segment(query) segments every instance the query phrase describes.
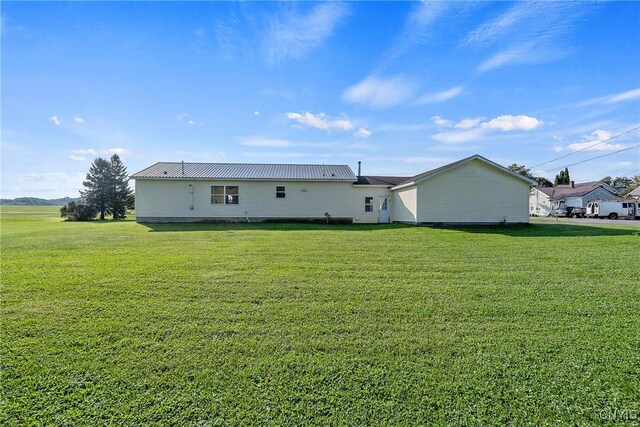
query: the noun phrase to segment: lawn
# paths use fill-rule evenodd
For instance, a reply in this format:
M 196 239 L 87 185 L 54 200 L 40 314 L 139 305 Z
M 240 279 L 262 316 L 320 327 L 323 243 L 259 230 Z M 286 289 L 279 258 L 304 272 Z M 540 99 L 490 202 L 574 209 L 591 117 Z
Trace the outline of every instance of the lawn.
M 622 221 L 620 226 L 545 224 L 517 227 L 437 229 L 400 226 L 336 226 L 291 224 L 185 225 L 140 225 L 131 220 L 84 223 L 61 222 L 54 208 L 2 206 L 2 392 L 0 424 L 5 425 L 404 425 L 634 425 L 640 418 L 640 224 Z

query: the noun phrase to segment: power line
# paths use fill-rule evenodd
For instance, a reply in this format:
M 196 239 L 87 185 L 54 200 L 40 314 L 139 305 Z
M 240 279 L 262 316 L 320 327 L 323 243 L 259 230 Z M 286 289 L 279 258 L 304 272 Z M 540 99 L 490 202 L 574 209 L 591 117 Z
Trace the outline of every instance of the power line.
M 640 147 L 640 144 L 638 144 L 633 146 L 602 155 L 591 158 L 574 163 L 558 167 L 551 169 L 543 171 L 546 172 L 552 172 L 560 169 L 569 167 L 584 163 L 601 158 L 605 157 L 622 152 L 630 150 L 636 148 Z
M 548 161 L 536 165 L 531 167 L 530 170 L 540 166 L 559 160 L 578 153 L 589 149 L 596 146 L 612 140 L 619 137 L 640 129 L 640 126 L 637 127 L 611 137 L 602 141 L 596 143 L 570 153 Z

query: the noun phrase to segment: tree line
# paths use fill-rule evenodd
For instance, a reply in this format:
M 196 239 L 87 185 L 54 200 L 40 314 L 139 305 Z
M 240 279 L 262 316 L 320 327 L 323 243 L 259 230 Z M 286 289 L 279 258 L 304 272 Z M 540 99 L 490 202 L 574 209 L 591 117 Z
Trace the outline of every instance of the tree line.
M 129 180 L 127 169 L 118 155 L 114 154 L 110 159 L 96 158 L 93 162 L 83 182 L 84 190 L 80 191 L 81 201 L 73 201 L 62 207 L 60 211 L 61 217 L 71 220 L 82 221 L 92 220 L 99 215 L 99 220 L 104 220 L 107 215 L 111 215 L 115 219 L 125 219 L 127 210 L 134 208 L 135 202 L 134 195 L 128 184 Z

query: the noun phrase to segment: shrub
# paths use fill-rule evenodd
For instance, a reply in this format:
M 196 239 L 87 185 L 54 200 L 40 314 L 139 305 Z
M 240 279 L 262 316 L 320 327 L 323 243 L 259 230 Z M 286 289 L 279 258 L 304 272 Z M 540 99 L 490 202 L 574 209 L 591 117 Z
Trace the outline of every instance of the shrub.
M 99 211 L 94 207 L 90 205 L 83 201 L 74 202 L 72 201 L 67 204 L 60 209 L 60 216 L 67 219 L 69 221 L 86 221 L 93 220 Z

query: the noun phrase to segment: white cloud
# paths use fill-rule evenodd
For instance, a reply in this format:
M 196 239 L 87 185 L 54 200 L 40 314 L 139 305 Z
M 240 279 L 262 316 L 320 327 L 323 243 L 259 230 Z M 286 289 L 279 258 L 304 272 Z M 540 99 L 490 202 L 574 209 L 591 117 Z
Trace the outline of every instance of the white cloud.
M 463 42 L 464 44 L 471 45 L 491 44 L 514 31 L 520 27 L 522 21 L 526 21 L 531 17 L 537 17 L 540 5 L 533 2 L 524 2 L 513 5 L 509 10 L 493 19 L 482 24 L 474 30 L 467 34 Z M 534 20 L 532 24 L 537 24 Z
M 430 118 L 436 126 L 441 127 L 450 127 L 454 126 L 454 122 L 450 120 L 442 118 L 443 117 L 438 116 L 434 116 Z
M 342 95 L 343 99 L 349 102 L 360 104 L 376 109 L 380 109 L 392 107 L 402 103 L 412 96 L 415 92 L 416 86 L 413 82 L 402 76 L 397 76 L 384 79 L 372 76 L 368 76 L 360 82 L 346 89 Z
M 120 156 L 127 155 L 131 154 L 131 150 L 124 148 L 114 148 L 99 150 L 99 151 L 92 148 L 87 149 L 76 149 L 71 151 L 69 158 L 72 160 L 80 162 L 88 161 L 93 157 L 98 155 L 111 156 L 114 154 L 118 154 Z
M 505 12 L 483 23 L 465 37 L 462 45 L 476 49 L 498 44 L 507 46 L 487 59 L 477 68 L 479 72 L 486 72 L 508 64 L 526 64 L 546 62 L 557 59 L 565 55 L 569 49 L 563 46 L 562 37 L 572 32 L 581 18 L 593 10 L 595 6 L 577 2 L 539 2 L 516 2 Z
M 605 101 L 606 104 L 609 104 L 623 102 L 640 98 L 640 88 L 631 90 L 615 95 L 611 96 L 607 99 Z
M 480 72 L 484 72 L 492 70 L 511 63 L 525 62 L 531 51 L 532 47 L 532 43 L 525 43 L 525 44 L 514 46 L 499 52 L 483 62 L 476 68 Z
M 531 130 L 543 125 L 543 122 L 533 117 L 522 115 L 515 116 L 509 115 L 503 115 L 495 118 L 489 121 L 483 122 L 479 118 L 473 119 L 464 119 L 456 123 L 450 120 L 437 116 L 431 118 L 440 128 L 447 127 L 453 127 L 460 130 L 455 130 L 436 133 L 430 137 L 439 142 L 446 144 L 455 144 L 468 142 L 478 140 L 493 132 L 498 131 Z
M 358 137 L 365 138 L 367 138 L 372 135 L 372 131 L 366 128 L 359 128 L 357 132 L 354 135 Z
M 390 53 L 387 58 L 387 62 L 391 62 L 396 59 L 407 53 L 416 45 L 422 44 L 428 40 L 433 33 L 431 30 L 432 25 L 446 10 L 450 6 L 446 2 L 438 1 L 421 1 L 413 8 L 408 15 L 402 31 L 394 43 Z
M 63 123 L 62 122 L 57 116 L 58 115 L 54 115 L 49 118 L 53 123 L 55 126 L 59 126 Z
M 576 151 L 580 150 L 589 151 L 610 151 L 624 148 L 625 146 L 620 144 L 608 142 L 602 142 L 603 141 L 608 140 L 614 135 L 612 132 L 598 129 L 589 136 L 584 136 L 585 140 L 580 142 L 573 143 L 568 145 L 567 149 L 571 151 Z M 591 146 L 599 142 L 603 143 L 593 146 Z
M 190 114 L 186 113 L 183 112 L 176 115 L 176 119 L 177 121 L 186 123 L 186 125 L 190 126 L 194 126 L 202 124 L 192 119 L 190 119 Z
M 95 150 L 90 148 L 91 149 L 79 149 L 73 150 L 71 151 L 71 155 L 68 157 L 72 160 L 82 162 L 87 160 L 89 159 L 85 156 L 94 156 L 98 153 Z
M 291 12 L 276 15 L 270 19 L 264 43 L 267 59 L 272 62 L 288 58 L 299 58 L 316 48 L 332 35 L 338 25 L 349 13 L 347 4 L 334 2 L 316 4 L 309 13 L 304 15 Z
M 86 121 L 81 117 L 75 117 L 74 120 L 74 122 L 80 124 L 82 124 Z
M 468 142 L 477 140 L 489 133 L 489 130 L 484 128 L 474 128 L 474 129 L 459 131 L 454 131 L 442 132 L 434 134 L 431 138 L 439 142 L 447 144 L 455 144 Z
M 350 121 L 345 119 L 331 120 L 323 113 L 315 114 L 308 112 L 298 113 L 290 112 L 286 114 L 287 118 L 296 122 L 302 126 L 315 128 L 330 131 L 354 131 L 354 126 Z
M 564 147 L 562 146 L 554 146 L 553 148 L 556 153 L 559 153 L 563 151 L 564 149 Z
M 635 100 L 640 98 L 640 88 L 637 88 L 623 92 L 590 99 L 576 103 L 575 106 L 586 106 L 596 104 L 612 104 Z
M 463 129 L 468 129 L 476 127 L 480 125 L 481 119 L 477 118 L 475 119 L 464 119 L 455 124 L 454 128 Z
M 639 167 L 637 162 L 635 162 L 635 163 L 631 161 L 622 161 L 620 162 L 616 162 L 609 165 L 607 169 L 611 170 L 630 169 Z
M 240 145 L 259 147 L 279 148 L 302 147 L 322 147 L 335 146 L 336 142 L 319 142 L 299 141 L 295 141 L 284 139 L 278 139 L 266 138 L 259 136 L 253 136 L 240 139 Z
M 72 154 L 79 155 L 96 155 L 97 153 L 95 149 L 89 148 L 91 149 L 82 149 L 72 150 Z
M 260 111 L 256 110 L 255 110 L 253 114 L 255 116 L 259 116 L 261 114 Z
M 497 129 L 504 131 L 519 130 L 531 130 L 543 125 L 543 122 L 534 117 L 523 115 L 514 116 L 510 115 L 502 115 L 504 116 L 499 116 L 487 122 L 482 123 L 480 126 L 484 128 Z
M 130 150 L 126 148 L 108 148 L 110 149 L 102 150 L 101 152 L 106 155 L 113 156 L 111 155 L 116 154 L 119 156 L 126 156 L 132 154 L 131 150 Z
M 422 96 L 416 101 L 418 104 L 437 103 L 441 103 L 447 101 L 456 97 L 462 93 L 464 89 L 462 86 L 456 86 L 449 89 L 439 92 L 429 93 Z

